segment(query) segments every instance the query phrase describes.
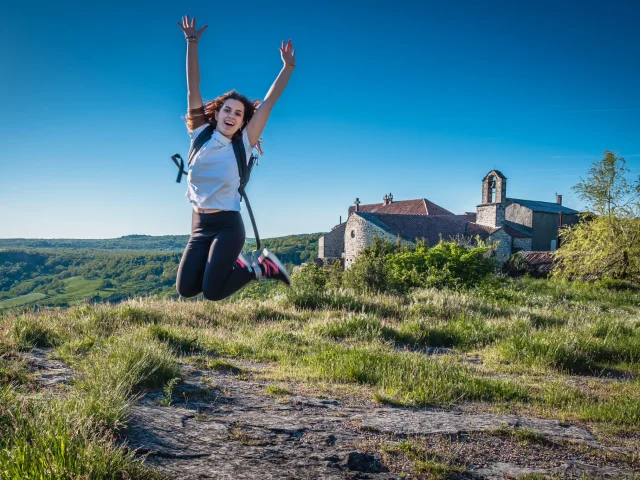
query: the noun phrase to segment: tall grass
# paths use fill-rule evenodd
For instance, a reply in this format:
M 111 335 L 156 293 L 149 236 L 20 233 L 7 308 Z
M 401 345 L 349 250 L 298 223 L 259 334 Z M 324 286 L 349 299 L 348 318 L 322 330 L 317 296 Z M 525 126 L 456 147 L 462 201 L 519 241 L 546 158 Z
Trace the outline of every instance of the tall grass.
M 640 418 L 640 292 L 632 289 L 613 289 L 602 285 L 526 279 L 518 280 L 495 280 L 466 291 L 422 289 L 405 296 L 361 295 L 352 291 L 313 287 L 273 290 L 266 299 L 229 302 L 133 300 L 117 306 L 87 305 L 67 309 L 0 316 L 0 378 L 6 383 L 0 390 L 0 478 L 152 478 L 153 474 L 114 440 L 126 426 L 132 403 L 148 388 L 169 389 L 180 377 L 179 362 L 201 357 L 203 368 L 214 368 L 220 357 L 235 357 L 270 362 L 276 367 L 268 371 L 273 380 L 304 381 L 311 388 L 328 383 L 345 384 L 373 395 L 378 401 L 409 406 L 443 406 L 463 402 L 481 402 L 532 408 L 543 415 L 638 428 Z M 75 371 L 75 381 L 57 396 L 46 393 L 26 394 L 37 387 L 18 356 L 33 346 L 50 349 L 52 355 L 65 360 Z M 598 381 L 602 375 L 615 375 L 609 382 Z M 580 382 L 571 382 L 574 374 L 582 375 Z
M 74 367 L 76 380 L 62 391 L 54 392 L 43 391 L 35 395 L 27 394 L 37 387 L 27 375 L 13 374 L 13 383 L 0 387 L 0 478 L 17 479 L 120 478 L 143 479 L 160 478 L 157 474 L 145 467 L 140 459 L 125 449 L 116 441 L 120 431 L 126 427 L 131 405 L 143 388 L 160 387 L 170 379 L 180 375 L 172 350 L 166 344 L 153 339 L 139 324 L 150 323 L 129 315 L 130 305 L 119 308 L 107 307 L 83 307 L 68 311 L 54 310 L 37 315 L 29 314 L 5 320 L 4 335 L 0 336 L 0 342 L 7 355 L 30 346 L 55 347 Z M 0 371 L 8 371 L 9 359 L 0 358 Z M 37 342 L 37 338 L 56 338 L 55 342 Z M 103 322 L 112 318 L 114 323 L 105 330 Z M 115 331 L 119 335 L 108 335 L 105 331 Z
M 114 478 L 154 479 L 160 476 L 147 469 L 131 452 L 127 452 L 116 444 L 113 432 L 83 414 L 83 408 L 72 400 L 46 395 L 35 397 L 21 396 L 13 386 L 0 387 L 0 477 L 6 479 L 25 480 L 29 479 Z

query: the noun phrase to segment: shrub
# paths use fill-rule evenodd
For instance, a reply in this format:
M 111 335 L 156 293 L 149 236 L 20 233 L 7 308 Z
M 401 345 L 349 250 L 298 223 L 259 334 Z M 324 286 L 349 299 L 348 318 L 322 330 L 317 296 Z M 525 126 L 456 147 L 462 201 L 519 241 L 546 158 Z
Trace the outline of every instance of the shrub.
M 328 272 L 314 263 L 308 263 L 299 268 L 292 277 L 292 286 L 297 289 L 304 290 L 308 289 L 313 290 L 324 289 L 326 286 L 328 278 Z
M 415 288 L 433 287 L 440 288 L 445 287 L 454 288 L 467 287 L 477 284 L 495 271 L 497 265 L 494 259 L 487 256 L 491 248 L 477 239 L 479 246 L 470 248 L 455 242 L 440 242 L 430 249 L 424 242 L 418 241 L 415 247 L 397 245 L 376 238 L 371 246 L 366 247 L 352 267 L 344 273 L 344 283 L 357 291 L 378 293 L 380 292 L 405 293 Z
M 326 290 L 327 278 L 327 273 L 321 268 L 314 263 L 309 263 L 296 270 L 292 276 L 292 287 L 285 290 L 285 296 L 289 304 L 293 305 L 299 308 L 309 308 L 313 309 L 323 307 L 327 302 L 327 294 Z
M 528 264 L 527 264 L 522 255 L 518 252 L 510 257 L 506 263 L 502 267 L 502 272 L 513 278 L 518 278 L 530 273 Z
M 391 254 L 396 253 L 399 247 L 385 240 L 375 237 L 372 245 L 366 246 L 352 266 L 344 272 L 343 281 L 344 285 L 353 289 L 359 292 L 371 293 L 392 292 L 397 291 L 397 286 L 393 283 L 393 279 L 390 273 L 388 258 Z

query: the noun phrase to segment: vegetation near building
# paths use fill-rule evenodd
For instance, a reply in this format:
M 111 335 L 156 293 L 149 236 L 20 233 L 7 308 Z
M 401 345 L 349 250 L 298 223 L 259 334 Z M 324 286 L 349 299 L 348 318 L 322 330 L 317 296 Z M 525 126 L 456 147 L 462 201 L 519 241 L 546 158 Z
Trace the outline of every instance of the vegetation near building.
M 612 151 L 605 151 L 602 159 L 593 163 L 587 178 L 582 180 L 574 187 L 574 191 L 586 202 L 592 213 L 583 216 L 583 221 L 561 233 L 562 246 L 555 256 L 558 267 L 555 271 L 555 275 L 566 278 L 604 278 L 640 281 L 640 175 L 634 180 L 628 178 L 629 170 L 623 157 L 617 157 Z

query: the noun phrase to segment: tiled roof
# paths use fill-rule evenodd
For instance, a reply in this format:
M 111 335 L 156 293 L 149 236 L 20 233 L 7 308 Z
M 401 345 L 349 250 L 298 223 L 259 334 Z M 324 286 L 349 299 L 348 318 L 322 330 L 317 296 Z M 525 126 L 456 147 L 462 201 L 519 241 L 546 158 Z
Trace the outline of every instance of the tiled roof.
M 532 228 L 509 221 L 505 221 L 505 231 L 515 238 L 527 238 L 532 237 Z M 510 232 L 513 231 L 513 234 Z
M 526 238 L 530 236 L 507 225 L 503 227 L 493 227 L 470 222 L 467 215 L 443 215 L 439 216 L 427 215 L 400 215 L 356 212 L 355 214 L 369 221 L 385 231 L 395 236 L 399 235 L 403 238 L 412 242 L 419 238 L 425 238 L 430 246 L 437 244 L 442 236 L 443 241 L 451 241 L 461 236 L 474 238 L 478 235 L 483 241 L 501 229 L 514 238 Z
M 398 214 L 407 215 L 454 215 L 453 213 L 426 199 L 416 199 L 414 200 L 394 201 L 386 205 L 382 203 L 375 204 L 359 205 L 358 211 L 362 213 Z M 351 206 L 348 211 L 351 215 L 355 210 L 355 206 Z
M 436 245 L 440 240 L 440 234 L 444 240 L 450 240 L 461 235 L 465 235 L 467 228 L 468 220 L 465 216 L 447 215 L 434 216 L 430 215 L 408 215 L 368 213 L 356 212 L 355 214 L 373 223 L 387 232 L 393 235 L 399 235 L 407 240 L 414 241 L 418 238 L 425 238 L 429 245 Z
M 580 213 L 580 212 L 562 205 L 556 203 L 531 200 L 516 199 L 512 198 L 507 198 L 508 201 L 519 204 L 534 211 L 538 212 L 551 213 L 576 214 Z
M 479 235 L 481 239 L 485 240 L 491 235 L 500 230 L 500 227 L 494 227 L 472 223 L 471 222 L 466 225 L 466 229 L 464 235 L 468 237 L 475 237 Z
M 553 252 L 543 251 L 522 251 L 518 253 L 524 260 L 529 267 L 539 272 L 551 272 L 553 268 L 554 257 L 553 256 Z

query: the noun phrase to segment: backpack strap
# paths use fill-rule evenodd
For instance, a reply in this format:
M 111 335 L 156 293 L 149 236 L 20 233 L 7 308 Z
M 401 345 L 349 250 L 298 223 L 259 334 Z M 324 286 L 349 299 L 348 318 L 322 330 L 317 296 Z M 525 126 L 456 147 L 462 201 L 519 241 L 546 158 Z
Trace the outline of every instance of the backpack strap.
M 213 134 L 214 129 L 214 125 L 208 124 L 198 135 L 195 139 L 191 146 L 188 156 L 188 166 L 191 166 L 195 157 L 195 156 L 205 143 L 210 140 Z
M 190 149 L 188 157 L 188 166 L 192 165 L 195 156 L 205 143 L 211 139 L 215 127 L 209 123 L 198 135 L 192 143 Z M 180 184 L 182 175 L 187 175 L 188 173 L 184 168 L 184 161 L 180 155 L 181 154 L 176 154 L 171 157 L 179 170 L 176 182 Z
M 261 243 L 254 216 L 245 189 L 250 177 L 251 170 L 255 161 L 252 154 L 250 166 L 247 161 L 245 147 L 242 139 L 232 142 L 235 155 L 237 162 L 240 180 L 240 185 L 238 189 L 241 196 L 245 200 L 245 204 L 247 208 L 252 225 L 256 241 L 256 248 L 258 251 L 261 247 Z
M 184 170 L 184 161 L 179 153 L 175 154 L 171 157 L 174 163 L 175 163 L 179 170 L 178 175 L 176 181 L 178 183 L 180 183 L 183 174 L 187 176 L 188 172 Z

